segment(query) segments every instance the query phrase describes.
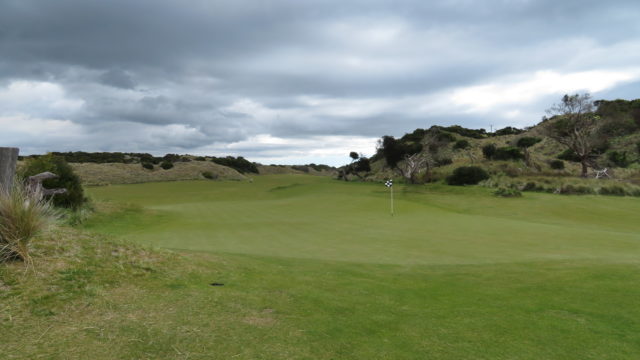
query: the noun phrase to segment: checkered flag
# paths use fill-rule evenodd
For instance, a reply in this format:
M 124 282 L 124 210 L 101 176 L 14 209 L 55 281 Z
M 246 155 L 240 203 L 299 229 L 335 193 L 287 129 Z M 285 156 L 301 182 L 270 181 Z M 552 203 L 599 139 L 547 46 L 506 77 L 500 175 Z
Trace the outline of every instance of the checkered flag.
M 394 180 L 390 179 L 385 182 L 385 186 L 390 189 L 390 204 L 391 206 L 390 211 L 392 217 L 394 213 L 393 200 L 393 181 Z
M 388 179 L 385 183 L 385 186 L 389 188 L 391 188 L 393 185 L 393 183 L 391 179 L 389 181 Z

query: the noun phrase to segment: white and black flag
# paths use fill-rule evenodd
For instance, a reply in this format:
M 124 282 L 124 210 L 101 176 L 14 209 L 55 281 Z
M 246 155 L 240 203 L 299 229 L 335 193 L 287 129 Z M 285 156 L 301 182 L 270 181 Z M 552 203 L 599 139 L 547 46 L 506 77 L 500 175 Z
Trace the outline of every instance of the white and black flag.
M 390 188 L 391 187 L 393 186 L 393 182 L 390 178 L 390 180 L 388 180 L 385 182 L 385 186 Z

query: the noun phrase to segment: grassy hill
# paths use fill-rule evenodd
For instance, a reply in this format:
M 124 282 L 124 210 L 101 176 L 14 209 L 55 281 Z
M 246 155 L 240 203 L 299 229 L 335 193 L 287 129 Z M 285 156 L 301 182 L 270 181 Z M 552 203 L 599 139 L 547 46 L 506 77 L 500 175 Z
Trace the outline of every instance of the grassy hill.
M 456 167 L 473 165 L 482 167 L 495 177 L 545 177 L 549 178 L 568 177 L 575 177 L 580 174 L 580 164 L 568 158 L 571 154 L 563 154 L 567 149 L 547 135 L 544 129 L 560 118 L 551 118 L 531 128 L 521 130 L 508 127 L 489 134 L 484 130 L 467 129 L 459 126 L 442 127 L 434 126 L 428 129 L 417 129 L 397 139 L 387 136 L 383 137 L 382 146 L 371 159 L 371 172 L 361 175 L 367 180 L 380 181 L 386 178 L 399 177 L 400 173 L 399 169 L 405 166 L 404 156 L 420 153 L 433 158 L 433 169 L 427 178 L 425 169 L 417 175 L 418 182 L 442 180 L 453 172 Z M 617 100 L 611 102 L 599 101 L 598 115 L 602 124 L 599 136 L 606 140 L 593 156 L 593 164 L 596 169 L 608 168 L 611 176 L 619 181 L 640 185 L 640 100 L 627 101 Z M 511 149 L 519 158 L 499 160 L 487 157 L 483 152 L 483 147 L 493 144 L 496 148 Z M 517 148 L 517 141 L 523 138 L 535 138 L 541 141 L 528 148 L 529 158 L 525 162 L 525 150 Z M 563 158 L 564 169 L 556 169 L 551 166 L 553 162 Z M 394 161 L 398 161 L 397 166 L 390 162 L 389 154 L 398 153 Z M 383 144 L 388 140 L 387 149 Z
M 166 170 L 156 166 L 153 170 L 145 169 L 139 164 L 109 163 L 70 163 L 74 171 L 81 179 L 85 185 L 97 185 L 120 184 L 138 183 L 160 181 L 195 180 L 200 179 L 205 179 L 202 173 L 209 172 L 215 179 L 224 180 L 244 180 L 246 177 L 235 170 L 209 161 L 193 161 L 189 162 L 175 162 L 173 168 Z

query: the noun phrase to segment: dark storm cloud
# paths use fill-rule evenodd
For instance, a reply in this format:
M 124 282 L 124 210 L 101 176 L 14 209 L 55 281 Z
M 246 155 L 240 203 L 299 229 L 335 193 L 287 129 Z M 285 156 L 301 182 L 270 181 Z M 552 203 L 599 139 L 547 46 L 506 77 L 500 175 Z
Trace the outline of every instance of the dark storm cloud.
M 640 57 L 640 23 L 636 19 L 640 6 L 637 1 L 556 1 L 498 0 L 481 2 L 468 0 L 432 1 L 257 1 L 93 0 L 0 0 L 0 105 L 7 104 L 0 112 L 0 119 L 37 119 L 75 136 L 51 137 L 51 143 L 37 148 L 41 151 L 69 147 L 116 150 L 143 149 L 148 151 L 222 149 L 226 145 L 264 135 L 288 139 L 295 145 L 300 137 L 339 136 L 375 138 L 385 134 L 398 135 L 418 127 L 457 123 L 472 127 L 487 127 L 491 124 L 531 125 L 543 114 L 545 103 L 563 91 L 589 89 L 607 96 L 632 97 L 637 95 Z M 257 143 L 253 149 L 244 145 L 245 152 L 266 155 L 264 146 Z M 584 74 L 594 79 L 587 85 L 565 74 Z M 30 132 L 16 128 L 12 139 L 29 139 Z M 563 87 L 554 87 L 556 81 L 574 82 Z M 491 97 L 492 93 L 504 94 L 504 102 Z M 35 96 L 37 107 L 28 107 Z

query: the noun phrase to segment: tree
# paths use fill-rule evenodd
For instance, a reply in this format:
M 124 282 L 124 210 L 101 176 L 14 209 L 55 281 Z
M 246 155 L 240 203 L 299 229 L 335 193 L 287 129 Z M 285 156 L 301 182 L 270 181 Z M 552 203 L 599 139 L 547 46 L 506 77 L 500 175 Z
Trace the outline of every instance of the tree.
M 437 129 L 430 129 L 423 138 L 421 142 L 421 148 L 424 150 L 411 154 L 405 154 L 404 161 L 398 164 L 398 168 L 406 181 L 412 184 L 418 182 L 417 176 L 421 171 L 425 170 L 424 177 L 425 181 L 430 181 L 432 169 L 444 160 L 443 150 L 449 141 L 441 136 L 441 132 Z
M 522 149 L 524 154 L 525 161 L 527 165 L 528 166 L 532 166 L 531 155 L 530 157 L 529 147 L 530 147 L 536 144 L 541 141 L 542 141 L 542 139 L 535 137 L 522 137 L 517 140 L 516 145 L 517 147 Z
M 596 150 L 604 144 L 607 140 L 599 132 L 601 126 L 600 117 L 594 113 L 595 106 L 590 95 L 586 94 L 564 95 L 561 102 L 552 106 L 547 111 L 552 117 L 545 127 L 545 131 L 547 135 L 559 143 L 565 146 L 575 154 L 582 166 L 581 177 L 587 177 L 587 172 L 589 167 L 593 167 L 593 160 Z

